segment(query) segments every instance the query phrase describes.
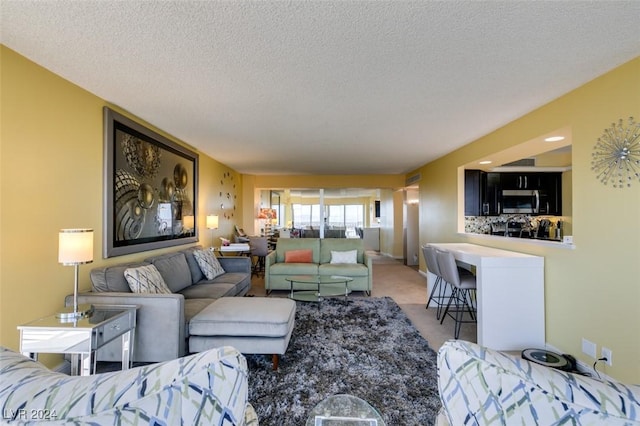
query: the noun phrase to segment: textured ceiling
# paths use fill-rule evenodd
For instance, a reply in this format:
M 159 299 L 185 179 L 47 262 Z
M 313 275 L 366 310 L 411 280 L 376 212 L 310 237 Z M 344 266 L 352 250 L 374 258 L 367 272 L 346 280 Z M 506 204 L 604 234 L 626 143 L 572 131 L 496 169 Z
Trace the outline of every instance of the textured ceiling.
M 253 174 L 335 174 L 404 173 L 433 160 L 521 116 L 640 54 L 640 1 L 514 1 L 502 2 L 418 1 L 258 1 L 13 1 L 1 0 L 1 43 L 104 99 L 119 106 L 241 172 Z

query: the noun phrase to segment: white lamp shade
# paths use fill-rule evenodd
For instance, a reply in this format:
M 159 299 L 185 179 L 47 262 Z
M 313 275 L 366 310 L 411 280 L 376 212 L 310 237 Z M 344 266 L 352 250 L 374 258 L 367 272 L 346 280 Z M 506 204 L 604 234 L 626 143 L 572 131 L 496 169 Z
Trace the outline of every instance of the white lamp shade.
M 93 261 L 93 229 L 62 229 L 59 233 L 59 263 L 66 265 L 75 265 L 89 263 Z
M 186 229 L 193 229 L 195 224 L 194 216 L 192 215 L 187 215 L 183 216 L 183 228 Z
M 206 227 L 209 229 L 218 229 L 219 223 L 219 217 L 216 215 L 210 215 L 206 216 Z

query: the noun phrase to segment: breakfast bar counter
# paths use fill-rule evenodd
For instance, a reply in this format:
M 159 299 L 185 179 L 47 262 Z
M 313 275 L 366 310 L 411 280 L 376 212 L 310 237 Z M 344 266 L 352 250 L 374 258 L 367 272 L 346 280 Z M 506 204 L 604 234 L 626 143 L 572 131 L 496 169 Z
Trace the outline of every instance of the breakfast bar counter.
M 452 253 L 457 261 L 475 266 L 477 307 L 477 344 L 498 350 L 520 350 L 533 347 L 538 348 L 545 348 L 544 276 L 544 258 L 527 254 L 466 243 L 439 243 L 429 245 Z M 429 272 L 429 282 L 434 283 L 436 277 Z

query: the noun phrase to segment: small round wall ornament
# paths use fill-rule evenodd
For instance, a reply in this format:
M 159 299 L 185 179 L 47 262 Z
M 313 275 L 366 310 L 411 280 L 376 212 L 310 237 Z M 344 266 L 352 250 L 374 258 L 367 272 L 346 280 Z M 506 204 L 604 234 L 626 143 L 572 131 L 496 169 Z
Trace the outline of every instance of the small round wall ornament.
M 591 169 L 596 173 L 596 177 L 605 185 L 611 184 L 615 188 L 622 188 L 629 187 L 636 178 L 640 183 L 640 123 L 636 123 L 633 117 L 629 117 L 627 125 L 621 118 L 617 123 L 612 123 L 610 127 L 604 130 L 602 136 L 598 138 L 592 154 Z

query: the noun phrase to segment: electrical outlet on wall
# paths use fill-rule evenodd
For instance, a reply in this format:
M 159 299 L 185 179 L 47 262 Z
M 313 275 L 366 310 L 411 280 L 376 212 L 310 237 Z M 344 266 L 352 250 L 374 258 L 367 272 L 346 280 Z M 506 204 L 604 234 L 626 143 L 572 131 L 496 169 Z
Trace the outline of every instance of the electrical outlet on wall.
M 610 366 L 612 366 L 612 351 L 609 349 L 605 347 L 602 347 L 601 350 L 601 357 L 606 359 L 605 363 Z
M 582 338 L 582 352 L 587 355 L 595 359 L 596 357 L 596 344 L 584 338 Z

